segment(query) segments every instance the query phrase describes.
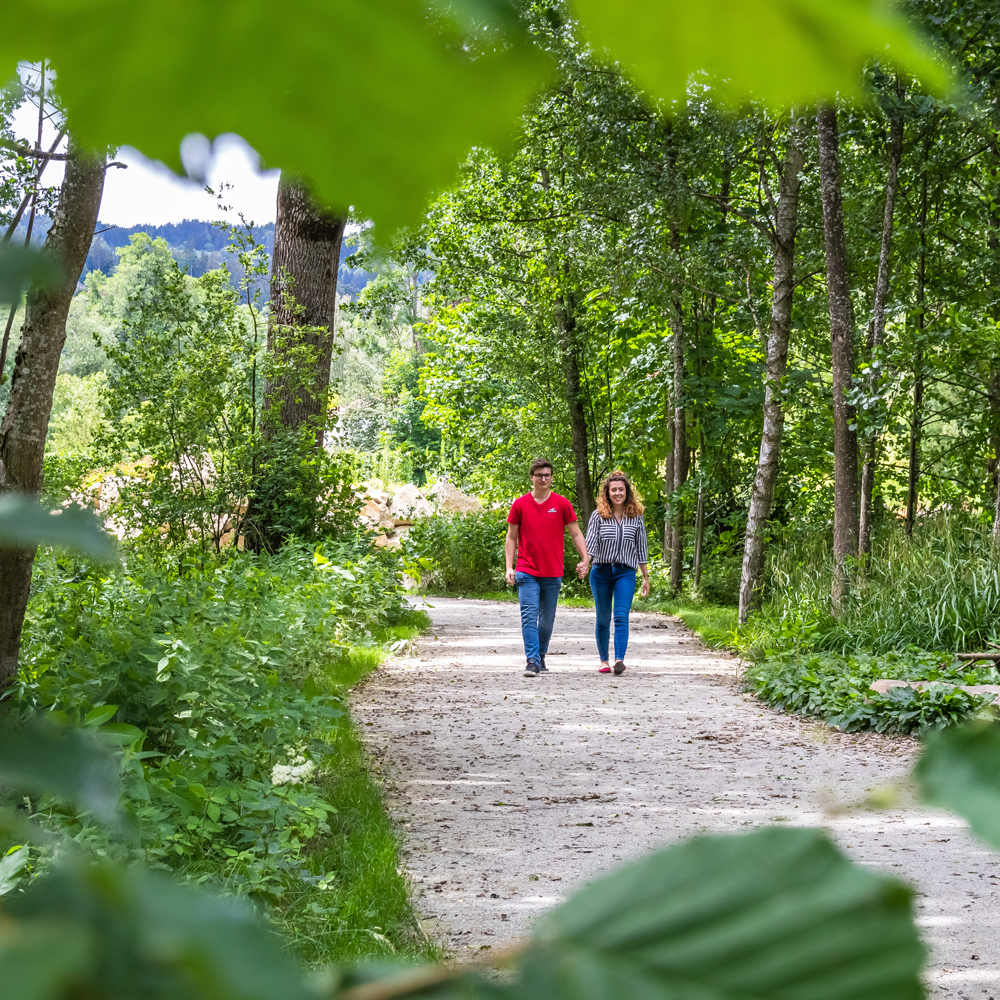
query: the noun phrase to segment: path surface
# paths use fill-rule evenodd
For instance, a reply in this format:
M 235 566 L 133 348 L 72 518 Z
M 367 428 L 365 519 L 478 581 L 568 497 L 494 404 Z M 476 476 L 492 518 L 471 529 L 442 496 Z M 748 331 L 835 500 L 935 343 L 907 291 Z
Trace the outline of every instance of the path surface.
M 678 621 L 653 614 L 634 615 L 628 669 L 620 679 L 596 673 L 591 611 L 559 608 L 549 661 L 550 674 L 525 679 L 516 605 L 459 599 L 431 599 L 432 628 L 416 643 L 413 655 L 389 662 L 355 693 L 354 712 L 385 783 L 390 809 L 403 830 L 405 861 L 426 931 L 461 955 L 500 946 L 529 932 L 532 919 L 566 897 L 575 887 L 617 864 L 702 831 L 739 831 L 767 823 L 825 826 L 853 859 L 908 881 L 918 890 L 918 920 L 932 951 L 927 980 L 934 996 L 1000 1000 L 1000 857 L 972 840 L 957 817 L 916 804 L 905 778 L 916 756 L 917 744 L 908 738 L 840 734 L 814 722 L 772 712 L 738 690 L 735 660 L 706 649 Z

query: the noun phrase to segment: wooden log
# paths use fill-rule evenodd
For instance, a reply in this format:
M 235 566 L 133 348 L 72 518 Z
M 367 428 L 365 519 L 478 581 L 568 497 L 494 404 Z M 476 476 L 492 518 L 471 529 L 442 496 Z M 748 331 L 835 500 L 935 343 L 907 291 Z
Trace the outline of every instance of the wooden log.
M 954 654 L 956 659 L 969 661 L 984 660 L 1000 661 L 1000 651 L 989 651 L 987 652 L 963 653 L 958 653 Z

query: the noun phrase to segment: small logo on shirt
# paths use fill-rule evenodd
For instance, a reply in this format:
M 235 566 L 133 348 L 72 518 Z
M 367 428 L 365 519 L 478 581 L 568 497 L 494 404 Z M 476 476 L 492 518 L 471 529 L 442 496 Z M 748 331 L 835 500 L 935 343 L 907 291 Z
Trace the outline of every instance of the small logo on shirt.
M 558 513 L 558 510 L 555 508 L 551 508 L 546 512 L 551 513 Z

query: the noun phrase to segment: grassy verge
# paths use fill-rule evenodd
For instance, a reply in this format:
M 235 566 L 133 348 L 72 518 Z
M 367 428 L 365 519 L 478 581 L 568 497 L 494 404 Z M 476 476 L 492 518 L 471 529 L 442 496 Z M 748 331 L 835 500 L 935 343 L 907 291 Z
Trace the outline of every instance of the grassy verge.
M 330 749 L 322 761 L 318 792 L 337 811 L 329 819 L 330 832 L 310 846 L 306 862 L 315 880 L 306 890 L 271 911 L 277 928 L 299 957 L 311 965 L 342 964 L 379 956 L 400 956 L 432 961 L 442 958 L 440 951 L 425 938 L 410 900 L 407 882 L 400 873 L 399 841 L 385 808 L 380 788 L 372 776 L 362 740 L 352 722 L 347 717 L 324 739 Z M 381 663 L 393 643 L 414 637 L 430 623 L 425 612 L 409 612 L 404 622 L 380 631 L 377 646 L 354 649 L 331 667 L 328 676 L 333 693 L 344 695 Z
M 659 612 L 680 618 L 688 628 L 699 636 L 706 645 L 712 648 L 736 649 L 737 611 L 736 607 L 714 604 L 683 595 L 675 597 L 663 597 L 654 592 L 647 598 L 638 598 L 634 604 L 634 610 L 641 611 Z

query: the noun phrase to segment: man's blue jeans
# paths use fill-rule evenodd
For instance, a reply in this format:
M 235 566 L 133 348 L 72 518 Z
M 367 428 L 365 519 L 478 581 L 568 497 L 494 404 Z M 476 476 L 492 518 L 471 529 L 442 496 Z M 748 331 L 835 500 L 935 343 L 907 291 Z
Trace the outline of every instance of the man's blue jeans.
M 553 628 L 558 596 L 562 581 L 562 577 L 537 577 L 518 571 L 515 576 L 520 607 L 522 634 L 526 659 L 540 664 L 540 656 L 546 655 Z
M 609 663 L 610 625 L 613 613 L 615 628 L 614 646 L 616 660 L 624 660 L 627 649 L 629 633 L 629 616 L 636 584 L 636 570 L 626 566 L 608 563 L 594 563 L 590 573 L 590 583 L 596 606 L 596 639 L 600 660 Z

